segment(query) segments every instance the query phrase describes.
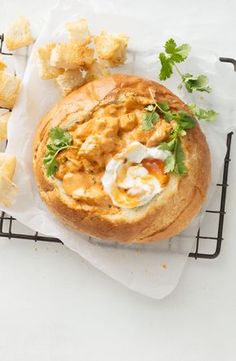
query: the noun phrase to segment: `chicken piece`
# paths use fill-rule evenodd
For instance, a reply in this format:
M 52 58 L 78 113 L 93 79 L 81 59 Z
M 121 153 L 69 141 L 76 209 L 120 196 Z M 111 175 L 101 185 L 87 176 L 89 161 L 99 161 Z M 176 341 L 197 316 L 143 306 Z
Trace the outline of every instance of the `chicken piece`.
M 93 206 L 99 206 L 99 207 L 103 206 L 107 206 L 110 202 L 110 200 L 103 190 L 102 187 L 96 186 L 94 186 L 86 190 L 82 188 L 81 187 L 75 190 L 72 194 L 72 198 L 79 201 L 86 202 L 86 204 Z
M 7 207 L 10 207 L 15 196 L 17 191 L 17 187 L 16 186 L 12 181 L 13 176 L 15 171 L 16 161 L 16 157 L 5 153 L 0 153 L 0 203 Z
M 72 91 L 78 88 L 85 83 L 82 73 L 80 70 L 74 69 L 76 70 L 66 70 L 63 74 L 59 75 L 56 79 L 56 81 L 64 96 L 68 94 Z
M 85 141 L 80 148 L 78 155 L 83 157 L 89 160 L 95 161 L 98 160 L 102 153 L 102 149 L 99 140 L 99 136 L 97 135 L 89 135 L 86 139 Z
M 171 124 L 166 122 L 166 121 L 163 120 L 157 124 L 154 132 L 149 139 L 146 144 L 148 147 L 152 147 L 155 146 L 164 141 L 168 138 L 172 129 L 172 128 Z
M 100 134 L 101 134 L 105 137 L 113 137 L 117 135 L 119 128 L 119 122 L 118 118 L 110 117 L 103 117 L 95 120 L 94 125 L 94 132 Z
M 120 128 L 124 131 L 130 131 L 134 129 L 138 123 L 138 121 L 135 113 L 130 113 L 122 115 L 119 119 L 120 124 Z
M 87 82 L 102 78 L 103 77 L 108 76 L 111 74 L 108 67 L 101 63 L 96 60 L 95 60 L 91 66 L 88 70 L 87 73 L 85 77 L 85 81 Z
M 55 67 L 50 64 L 50 59 L 52 50 L 53 50 L 56 45 L 55 43 L 50 43 L 42 47 L 37 50 L 37 64 L 39 68 L 40 76 L 43 80 L 51 79 L 57 77 L 64 72 L 64 69 L 60 69 Z
M 7 66 L 3 60 L 3 58 L 0 53 L 0 71 L 6 70 L 5 69 Z
M 92 64 L 94 60 L 94 50 L 85 46 L 81 46 L 75 43 L 58 43 L 52 50 L 50 61 L 50 64 L 58 68 L 71 69 L 88 69 Z
M 88 23 L 86 19 L 81 19 L 76 21 L 67 23 L 66 26 L 66 30 L 68 31 L 69 35 L 69 41 L 71 42 L 75 42 L 80 45 L 86 45 L 90 43 L 91 41 L 91 35 L 88 28 Z
M 11 114 L 10 112 L 5 112 L 5 113 L 0 115 L 0 140 L 6 140 L 7 138 L 7 126 L 9 118 Z
M 22 17 L 18 17 L 15 21 L 11 23 L 9 29 L 6 31 L 5 36 L 5 40 L 6 46 L 10 51 L 27 46 L 28 46 L 34 42 L 34 38 L 33 38 L 31 33 L 29 21 L 26 18 Z
M 116 66 L 124 64 L 124 63 L 126 59 L 126 51 L 128 43 L 128 37 L 122 34 L 108 34 L 107 32 L 103 32 L 99 35 L 94 37 L 94 41 L 97 54 L 99 59 L 105 60 L 111 66 Z
M 74 134 L 75 139 L 79 139 L 83 141 L 91 134 L 92 134 L 94 123 L 92 119 L 82 124 L 78 125 L 78 126 Z
M 12 109 L 15 104 L 16 101 L 19 94 L 21 84 L 21 80 L 17 77 L 11 74 L 5 73 L 7 72 L 0 71 L 0 107 L 11 109 Z

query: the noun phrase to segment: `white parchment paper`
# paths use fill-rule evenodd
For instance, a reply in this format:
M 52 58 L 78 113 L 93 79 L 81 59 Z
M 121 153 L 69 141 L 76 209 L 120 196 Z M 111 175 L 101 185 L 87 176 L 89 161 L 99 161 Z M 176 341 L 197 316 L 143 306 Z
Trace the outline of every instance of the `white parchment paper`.
M 157 60 L 157 54 L 168 37 L 174 36 L 177 41 L 184 42 L 185 40 L 166 30 L 162 23 L 149 19 L 139 19 L 129 16 L 118 16 L 114 4 L 110 9 L 106 8 L 106 13 L 87 2 L 70 0 L 65 3 L 61 2 L 52 11 L 42 31 L 35 44 L 24 75 L 22 91 L 17 104 L 13 111 L 9 124 L 9 140 L 6 152 L 17 155 L 17 168 L 14 180 L 19 189 L 15 204 L 9 209 L 1 208 L 32 229 L 46 235 L 60 238 L 64 244 L 79 254 L 108 275 L 131 289 L 148 296 L 158 299 L 163 298 L 175 288 L 182 272 L 189 253 L 192 248 L 200 222 L 216 188 L 216 183 L 220 174 L 226 149 L 225 145 L 226 133 L 233 129 L 232 119 L 236 119 L 235 93 L 236 85 L 236 79 L 231 68 L 219 63 L 218 58 L 219 54 L 215 54 L 211 49 L 200 49 L 191 42 L 193 50 L 188 61 L 182 65 L 184 72 L 201 73 L 208 75 L 213 91 L 210 95 L 201 94 L 191 98 L 183 92 L 179 94 L 176 90 L 179 79 L 175 76 L 166 82 L 167 86 L 187 102 L 194 101 L 206 107 L 212 107 L 220 113 L 217 123 L 213 124 L 203 124 L 202 127 L 207 137 L 212 156 L 212 183 L 208 199 L 201 213 L 187 230 L 177 237 L 151 245 L 123 246 L 114 243 L 108 244 L 69 229 L 63 226 L 47 209 L 39 197 L 32 171 L 32 141 L 37 125 L 42 117 L 54 104 L 61 97 L 53 80 L 45 81 L 40 79 L 35 60 L 35 49 L 51 41 L 67 41 L 67 35 L 64 28 L 65 22 L 70 21 L 78 17 L 87 17 L 92 33 L 98 33 L 103 30 L 111 32 L 123 32 L 130 37 L 128 59 L 127 64 L 119 69 L 119 72 L 140 75 L 158 81 L 159 66 Z

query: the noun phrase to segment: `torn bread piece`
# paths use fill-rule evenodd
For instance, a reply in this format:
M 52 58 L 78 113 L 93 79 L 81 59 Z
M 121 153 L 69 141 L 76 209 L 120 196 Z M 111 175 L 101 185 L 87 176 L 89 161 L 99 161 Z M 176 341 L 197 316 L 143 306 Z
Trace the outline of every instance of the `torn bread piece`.
M 64 69 L 57 68 L 51 65 L 50 62 L 51 53 L 54 48 L 56 45 L 56 43 L 50 43 L 42 47 L 37 50 L 37 64 L 39 68 L 40 76 L 43 80 L 45 80 L 55 78 L 64 72 Z
M 88 23 L 86 19 L 82 19 L 72 22 L 66 23 L 65 27 L 69 35 L 69 41 L 71 42 L 75 42 L 80 45 L 86 45 L 90 43 L 91 41 L 91 36 L 90 32 L 88 28 Z
M 0 71 L 6 70 L 5 69 L 7 66 L 3 60 L 3 58 L 0 53 Z
M 72 91 L 84 84 L 85 81 L 83 77 L 82 72 L 78 69 L 79 70 L 75 69 L 76 70 L 66 70 L 63 74 L 59 75 L 56 79 L 56 81 L 64 96 L 68 94 Z
M 16 186 L 12 181 L 12 179 L 14 175 L 16 164 L 16 157 L 5 153 L 0 153 L 0 203 L 7 207 L 10 207 L 15 196 L 17 191 L 17 187 Z
M 85 81 L 87 82 L 102 78 L 103 77 L 108 76 L 111 74 L 108 67 L 103 63 L 96 60 L 94 62 L 88 70 L 85 77 Z
M 0 71 L 0 107 L 11 109 L 12 109 L 15 104 L 16 101 L 19 94 L 21 84 L 21 80 L 17 77 L 12 74 L 7 73 L 3 71 Z
M 94 61 L 94 50 L 85 46 L 81 46 L 75 43 L 58 43 L 52 50 L 50 61 L 50 64 L 58 68 L 71 69 L 88 69 Z
M 6 140 L 7 138 L 7 126 L 9 118 L 10 118 L 11 112 L 7 111 L 9 112 L 6 112 L 0 115 L 0 141 L 2 140 Z
M 128 37 L 122 34 L 108 34 L 108 33 L 104 31 L 99 35 L 94 37 L 94 41 L 97 54 L 99 59 L 106 60 L 110 66 L 116 66 L 124 64 L 124 63 L 126 59 L 126 53 L 128 42 Z
M 6 46 L 10 51 L 27 46 L 28 46 L 34 42 L 34 38 L 33 38 L 31 33 L 29 21 L 26 18 L 22 17 L 18 17 L 16 20 L 11 23 L 9 29 L 6 31 L 5 36 L 5 40 Z

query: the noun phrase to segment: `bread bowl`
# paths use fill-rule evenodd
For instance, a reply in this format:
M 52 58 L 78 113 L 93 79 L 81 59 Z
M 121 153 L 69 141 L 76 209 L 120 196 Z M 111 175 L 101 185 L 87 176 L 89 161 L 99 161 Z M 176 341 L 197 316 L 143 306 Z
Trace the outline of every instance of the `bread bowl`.
M 161 84 L 135 76 L 123 75 L 114 75 L 90 82 L 61 99 L 42 119 L 36 131 L 33 148 L 33 165 L 35 177 L 40 195 L 53 214 L 62 221 L 64 225 L 98 238 L 125 243 L 146 243 L 170 238 L 185 229 L 199 211 L 205 199 L 210 181 L 211 169 L 210 153 L 205 137 L 195 119 L 193 128 L 181 132 L 181 145 L 184 155 L 185 172 L 181 175 L 166 171 L 163 165 L 169 154 L 159 146 L 168 141 L 176 126 L 174 121 L 166 121 L 161 115 L 150 130 L 143 130 L 142 125 L 144 114 L 155 100 L 159 104 L 167 103 L 172 113 L 184 112 L 192 116 L 187 106 L 175 95 Z M 58 152 L 55 157 L 57 168 L 54 175 L 47 175 L 47 151 L 50 147 L 51 130 L 57 127 L 64 130 L 71 136 L 71 146 Z M 148 183 L 141 190 L 133 185 L 122 185 L 127 179 L 127 173 L 131 166 L 133 172 L 137 170 L 146 173 L 136 176 Z M 151 171 L 154 162 L 158 166 L 159 177 Z M 131 157 L 134 148 L 138 150 L 138 160 Z M 140 152 L 144 154 L 140 158 Z

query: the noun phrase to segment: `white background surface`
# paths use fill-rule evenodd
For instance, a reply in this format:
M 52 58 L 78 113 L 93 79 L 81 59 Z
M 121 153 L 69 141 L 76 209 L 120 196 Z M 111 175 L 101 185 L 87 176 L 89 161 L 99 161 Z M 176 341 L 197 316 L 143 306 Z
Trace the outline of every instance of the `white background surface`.
M 31 241 L 9 240 L 0 239 L 0 360 L 5 361 L 85 361 L 134 361 L 144 360 L 151 361 L 230 361 L 235 359 L 236 318 L 236 267 L 235 216 L 236 194 L 235 190 L 236 176 L 236 142 L 234 138 L 232 150 L 233 161 L 230 168 L 229 182 L 231 186 L 228 193 L 223 248 L 220 257 L 215 260 L 189 260 L 179 285 L 173 293 L 162 301 L 154 301 L 131 292 L 108 278 L 85 262 L 76 254 L 60 245 L 39 243 L 35 244 Z M 152 0 L 143 2 L 133 0 L 128 3 L 119 0 L 122 12 L 135 10 L 140 14 L 144 13 L 156 14 L 158 23 L 158 16 L 167 16 L 168 26 L 173 26 L 173 35 L 176 29 L 181 28 L 181 20 L 184 16 L 186 33 L 191 29 L 196 39 L 204 36 L 206 44 L 213 44 L 222 56 L 236 56 L 235 25 L 236 1 L 174 1 L 169 3 Z M 10 0 L 1 2 L 0 31 L 6 23 L 17 15 L 26 15 L 32 20 L 44 17 L 47 10 L 55 1 Z

